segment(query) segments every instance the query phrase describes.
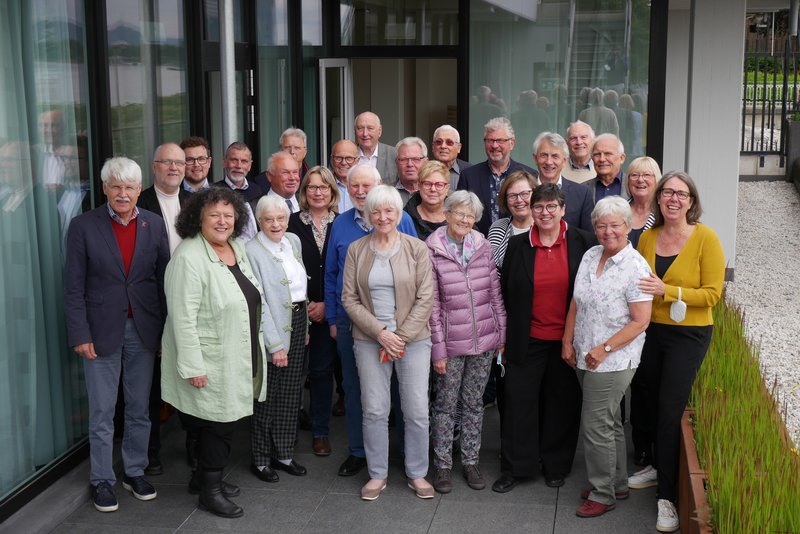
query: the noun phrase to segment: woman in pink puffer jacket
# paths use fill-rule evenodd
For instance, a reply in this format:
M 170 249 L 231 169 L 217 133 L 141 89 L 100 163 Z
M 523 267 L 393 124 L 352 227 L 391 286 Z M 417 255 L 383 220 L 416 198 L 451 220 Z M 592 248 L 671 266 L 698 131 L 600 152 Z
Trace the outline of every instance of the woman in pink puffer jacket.
M 483 207 L 476 194 L 465 191 L 451 193 L 445 202 L 447 225 L 436 230 L 427 240 L 433 272 L 434 300 L 430 323 L 432 338 L 432 362 L 436 372 L 432 422 L 432 437 L 434 453 L 434 488 L 441 493 L 452 491 L 452 450 L 455 408 L 459 399 L 463 406 L 460 444 L 463 476 L 472 489 L 484 489 L 485 482 L 478 466 L 483 415 L 482 395 L 494 355 L 504 349 L 506 317 L 496 268 L 489 243 L 480 232 L 472 229 L 473 223 L 482 216 Z

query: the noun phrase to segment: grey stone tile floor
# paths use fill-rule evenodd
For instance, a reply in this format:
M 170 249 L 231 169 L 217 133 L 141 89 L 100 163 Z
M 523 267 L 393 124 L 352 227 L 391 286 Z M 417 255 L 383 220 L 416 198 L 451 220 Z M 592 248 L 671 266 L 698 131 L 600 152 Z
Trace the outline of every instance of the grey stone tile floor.
M 574 512 L 581 503 L 579 492 L 587 485 L 582 449 L 579 445 L 572 472 L 561 489 L 548 488 L 541 477 L 521 483 L 510 493 L 500 494 L 491 491 L 491 484 L 500 474 L 499 449 L 499 419 L 496 407 L 486 409 L 480 465 L 487 481 L 487 488 L 481 491 L 471 490 L 460 475 L 460 465 L 456 459 L 453 492 L 428 500 L 417 499 L 405 483 L 401 458 L 392 450 L 388 487 L 375 502 L 360 501 L 359 490 L 368 478 L 366 470 L 354 477 L 337 477 L 338 466 L 347 456 L 344 416 L 331 419 L 332 455 L 318 458 L 311 453 L 311 432 L 299 430 L 295 459 L 309 470 L 306 477 L 294 477 L 279 471 L 280 481 L 274 485 L 261 482 L 249 472 L 249 427 L 245 421 L 237 428 L 226 480 L 241 487 L 241 496 L 233 500 L 246 510 L 242 519 L 222 519 L 197 508 L 197 496 L 188 494 L 186 487 L 191 472 L 184 459 L 184 435 L 175 416 L 162 426 L 162 459 L 164 475 L 149 478 L 158 491 L 157 499 L 147 502 L 137 501 L 117 483 L 115 489 L 120 509 L 113 513 L 99 513 L 92 507 L 87 484 L 82 482 L 71 491 L 86 492 L 70 509 L 61 512 L 63 518 L 51 532 L 67 534 L 96 533 L 135 534 L 240 532 L 245 533 L 381 533 L 608 533 L 619 534 L 655 532 L 656 506 L 655 489 L 633 490 L 628 500 L 620 501 L 615 510 L 593 519 L 578 518 Z M 39 505 L 27 506 L 16 515 L 48 513 Z M 84 461 L 73 478 L 86 480 L 89 464 Z M 16 517 L 13 526 L 24 529 L 25 522 Z M 637 468 L 629 461 L 629 473 Z

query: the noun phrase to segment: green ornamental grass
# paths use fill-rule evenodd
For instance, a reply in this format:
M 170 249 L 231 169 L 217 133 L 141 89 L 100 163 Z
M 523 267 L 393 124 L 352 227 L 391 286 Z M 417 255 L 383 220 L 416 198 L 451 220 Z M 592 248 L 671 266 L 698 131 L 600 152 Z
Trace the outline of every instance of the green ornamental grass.
M 782 410 L 775 399 L 777 384 L 765 385 L 756 348 L 746 337 L 742 314 L 739 308 L 721 299 L 714 310 L 714 331 L 710 347 L 693 387 L 690 403 L 695 409 L 694 424 L 696 444 L 700 462 L 707 475 L 706 490 L 711 513 L 711 525 L 718 533 L 763 532 L 800 532 L 800 454 L 786 432 L 781 416 Z

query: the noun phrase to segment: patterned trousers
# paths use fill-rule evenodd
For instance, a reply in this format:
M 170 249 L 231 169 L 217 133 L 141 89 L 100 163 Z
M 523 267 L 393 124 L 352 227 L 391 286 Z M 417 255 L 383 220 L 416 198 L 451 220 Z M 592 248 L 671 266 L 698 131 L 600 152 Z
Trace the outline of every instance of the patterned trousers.
M 454 356 L 447 359 L 446 373 L 442 375 L 436 374 L 435 382 L 436 392 L 433 408 L 432 427 L 432 435 L 434 455 L 434 467 L 452 469 L 452 452 L 454 423 L 457 402 L 460 400 L 463 406 L 460 444 L 462 465 L 474 465 L 478 463 L 481 443 L 481 436 L 483 417 L 483 407 L 482 396 L 491 366 L 493 350 L 478 355 Z
M 306 325 L 306 313 L 304 305 L 298 310 L 293 312 L 290 345 L 288 352 L 288 366 L 280 368 L 268 362 L 267 379 L 267 397 L 264 403 L 256 401 L 254 405 L 254 411 L 251 421 L 251 445 L 254 465 L 259 466 L 269 465 L 270 458 L 278 460 L 288 460 L 293 458 L 294 444 L 297 433 L 298 413 L 300 406 L 301 392 L 304 376 Z

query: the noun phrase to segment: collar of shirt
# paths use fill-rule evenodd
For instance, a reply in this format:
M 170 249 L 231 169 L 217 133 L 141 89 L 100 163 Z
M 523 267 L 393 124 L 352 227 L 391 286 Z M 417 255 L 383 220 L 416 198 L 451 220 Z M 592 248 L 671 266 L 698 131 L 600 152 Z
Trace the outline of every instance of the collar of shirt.
M 280 199 L 284 201 L 289 201 L 292 206 L 292 211 L 294 212 L 298 206 L 297 206 L 295 197 L 286 198 L 277 193 L 274 189 L 270 189 L 270 191 L 266 194 L 269 196 L 273 196 Z
M 529 240 L 531 247 L 538 248 L 551 248 L 565 243 L 566 237 L 566 233 L 568 225 L 566 221 L 562 219 L 560 222 L 560 227 L 559 236 L 555 242 L 550 246 L 548 247 L 543 244 L 540 238 L 538 227 L 533 224 L 529 233 Z
M 368 233 L 372 231 L 372 225 L 363 215 L 358 209 L 354 209 L 354 220 L 358 225 L 361 228 Z
M 107 202 L 107 208 L 110 218 L 122 226 L 126 226 L 136 219 L 139 214 L 138 206 L 134 206 L 134 210 L 132 215 L 130 219 L 127 224 L 123 221 L 111 207 Z
M 509 158 L 509 160 L 505 167 L 503 171 L 502 171 L 498 174 L 495 173 L 491 165 L 487 162 L 487 166 L 488 165 L 491 175 L 497 179 L 504 177 L 509 171 L 511 166 L 511 161 Z
M 458 163 L 458 160 L 456 159 L 453 164 L 451 168 L 450 166 L 450 170 L 454 172 L 460 176 L 460 167 Z
M 194 193 L 195 191 L 188 183 L 185 179 L 182 181 L 183 187 L 183 189 L 191 193 Z M 197 192 L 202 191 L 209 188 L 210 186 L 208 182 L 208 179 L 206 178 L 201 186 L 197 191 Z
M 614 255 L 608 258 L 607 263 L 610 262 L 615 265 L 624 262 L 628 258 L 634 253 L 638 254 L 638 252 L 634 250 L 632 245 L 629 240 L 625 247 Z
M 246 190 L 249 188 L 249 184 L 248 180 L 244 177 L 244 185 L 240 187 L 237 187 L 235 183 L 231 180 L 229 178 L 226 171 L 224 180 L 227 185 L 232 189 L 237 189 Z
M 362 163 L 364 162 L 369 163 L 374 166 L 376 166 L 378 158 L 378 153 L 380 144 L 377 143 L 375 149 L 370 157 L 366 157 L 360 146 L 358 149 L 359 159 Z
M 562 182 L 563 176 L 560 175 L 558 180 L 556 183 L 560 190 L 562 188 L 563 180 Z M 541 176 L 539 176 L 535 178 L 538 182 L 538 185 L 542 185 L 542 183 Z
M 593 159 L 592 161 L 591 157 L 585 165 L 578 165 L 574 163 L 571 157 L 567 159 L 571 168 L 577 170 L 581 170 L 585 169 L 592 170 L 593 168 Z
M 279 257 L 282 256 L 284 251 L 291 248 L 291 245 L 284 235 L 282 237 L 280 242 L 275 242 L 267 237 L 263 232 L 259 231 L 256 237 L 267 250 L 274 255 Z

